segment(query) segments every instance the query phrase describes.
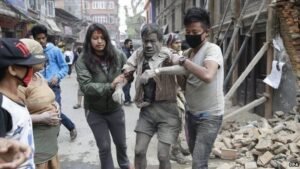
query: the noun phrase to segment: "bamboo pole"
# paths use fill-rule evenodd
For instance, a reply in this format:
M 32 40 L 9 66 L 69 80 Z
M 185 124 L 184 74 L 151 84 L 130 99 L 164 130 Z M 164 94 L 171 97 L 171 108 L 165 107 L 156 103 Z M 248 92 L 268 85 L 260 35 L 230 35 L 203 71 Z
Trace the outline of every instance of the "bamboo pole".
M 275 25 L 274 19 L 275 15 L 275 11 L 272 7 L 268 6 L 268 17 L 266 27 L 266 37 L 267 41 L 271 42 L 273 37 L 274 37 L 275 29 L 274 25 Z M 265 115 L 264 113 L 265 118 L 272 118 L 273 114 L 272 113 L 272 106 L 273 100 L 272 96 L 273 94 L 273 90 L 270 86 L 266 85 L 265 86 L 265 91 L 267 94 L 271 96 L 268 100 L 265 105 Z M 267 52 L 267 60 L 266 71 L 268 75 L 270 73 L 272 68 L 273 54 L 273 47 L 270 47 Z M 272 0 L 268 0 L 269 4 L 273 3 L 272 2 Z
M 215 13 L 219 10 L 216 10 L 214 3 L 215 3 L 214 0 L 210 0 L 212 1 L 208 1 L 208 7 L 211 14 L 210 15 L 210 19 L 211 23 L 215 24 L 215 19 L 216 21 L 215 16 L 216 14 Z M 214 39 L 214 37 L 213 30 L 211 34 L 209 34 L 210 41 L 213 41 Z
M 222 39 L 220 43 L 220 44 L 217 45 L 222 46 L 224 41 L 226 38 L 229 31 L 231 27 L 234 22 L 233 19 L 232 19 L 226 30 Z
M 234 93 L 245 79 L 247 76 L 255 66 L 265 53 L 268 50 L 269 46 L 269 42 L 266 42 L 260 50 L 252 60 L 250 63 L 238 79 L 234 84 L 229 91 L 225 96 L 225 100 L 229 100 L 232 96 Z
M 245 4 L 244 5 L 240 15 L 238 19 L 232 35 L 232 37 L 230 41 L 224 56 L 224 63 L 226 63 L 229 56 L 231 52 L 233 45 L 233 43 L 235 39 L 239 32 L 240 27 L 241 29 L 241 24 L 243 17 L 244 14 L 247 8 L 247 6 L 250 0 L 246 0 Z
M 260 98 L 255 100 L 250 103 L 246 105 L 231 113 L 224 116 L 224 120 L 236 115 L 242 113 L 242 112 L 246 112 L 251 110 L 256 107 L 263 104 L 264 103 L 268 100 L 266 96 L 264 96 Z
M 231 1 L 231 3 L 232 16 L 235 20 L 233 21 L 236 21 L 236 18 L 238 18 L 240 14 L 241 10 L 241 4 L 240 0 L 235 0 Z M 232 60 L 229 62 L 232 62 L 237 53 L 238 53 L 240 45 L 240 37 L 238 36 L 236 36 L 233 46 L 232 52 L 231 55 L 232 56 L 230 60 Z M 238 102 L 238 98 L 236 94 L 234 94 L 231 101 L 233 106 L 237 104 Z M 238 78 L 238 71 L 236 68 L 235 71 L 234 75 L 232 79 L 232 83 L 234 83 Z M 228 90 L 226 89 L 228 88 L 224 88 L 225 89 L 224 91 Z M 226 66 L 228 66 L 227 64 Z
M 259 10 L 256 15 L 256 16 L 253 21 L 249 30 L 246 34 L 246 36 L 243 42 L 241 47 L 238 52 L 237 56 L 235 57 L 233 62 L 231 66 L 229 71 L 228 72 L 224 82 L 224 87 L 225 89 L 229 81 L 234 70 L 234 69 L 239 61 L 242 54 L 246 46 L 247 45 L 252 34 L 253 29 L 254 29 L 257 22 L 264 6 L 266 2 L 266 0 L 262 0 L 262 2 L 260 6 Z
M 225 13 L 224 13 L 220 23 L 219 22 L 219 27 L 216 38 L 215 37 L 215 42 L 216 44 L 219 40 L 219 37 L 222 29 L 223 23 L 224 25 L 225 18 L 227 14 L 231 0 L 229 0 L 226 6 Z

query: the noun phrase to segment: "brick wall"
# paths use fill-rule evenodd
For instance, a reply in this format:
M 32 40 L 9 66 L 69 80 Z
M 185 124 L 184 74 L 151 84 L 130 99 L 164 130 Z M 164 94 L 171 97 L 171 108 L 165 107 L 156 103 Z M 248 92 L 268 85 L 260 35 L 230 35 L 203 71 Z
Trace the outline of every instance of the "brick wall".
M 287 50 L 293 69 L 293 70 L 296 75 L 298 88 L 297 95 L 297 105 L 298 113 L 300 110 L 300 5 L 289 1 L 287 0 L 278 0 L 276 6 L 280 21 L 280 31 L 281 35 L 283 38 L 286 50 Z

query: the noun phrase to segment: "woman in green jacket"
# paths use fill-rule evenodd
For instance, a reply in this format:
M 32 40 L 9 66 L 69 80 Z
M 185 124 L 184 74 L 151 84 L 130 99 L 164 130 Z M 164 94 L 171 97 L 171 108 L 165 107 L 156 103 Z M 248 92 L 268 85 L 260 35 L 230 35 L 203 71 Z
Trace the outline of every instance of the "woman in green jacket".
M 130 169 L 130 165 L 126 151 L 127 149 L 125 127 L 125 119 L 124 112 L 121 105 L 113 100 L 112 96 L 115 91 L 117 84 L 124 83 L 125 79 L 121 72 L 122 68 L 126 61 L 126 56 L 112 45 L 108 32 L 104 25 L 100 24 L 92 24 L 88 29 L 86 35 L 82 54 L 76 63 L 77 78 L 80 88 L 84 94 L 84 105 L 87 121 L 94 135 L 99 151 L 100 160 L 102 169 L 114 169 L 114 166 L 111 153 L 111 146 L 110 133 L 116 146 L 118 164 L 121 169 Z

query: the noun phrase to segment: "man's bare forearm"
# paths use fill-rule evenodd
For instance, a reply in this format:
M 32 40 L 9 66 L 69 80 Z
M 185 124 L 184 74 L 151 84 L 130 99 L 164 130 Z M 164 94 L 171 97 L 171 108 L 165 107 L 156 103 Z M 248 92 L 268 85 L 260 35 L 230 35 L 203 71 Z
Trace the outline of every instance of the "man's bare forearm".
M 183 66 L 175 65 L 173 66 L 171 66 L 158 68 L 158 71 L 155 72 L 159 74 L 174 75 L 184 75 L 188 74 L 188 72 Z

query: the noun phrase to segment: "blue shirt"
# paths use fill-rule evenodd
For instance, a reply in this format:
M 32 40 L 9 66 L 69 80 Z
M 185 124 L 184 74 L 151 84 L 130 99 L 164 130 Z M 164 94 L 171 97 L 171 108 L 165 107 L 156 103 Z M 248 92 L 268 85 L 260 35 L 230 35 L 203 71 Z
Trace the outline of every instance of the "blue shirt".
M 47 62 L 45 66 L 45 68 L 41 73 L 49 83 L 53 77 L 57 77 L 59 81 L 64 78 L 67 74 L 68 70 L 68 66 L 65 61 L 64 56 L 60 49 L 52 44 L 53 43 L 47 43 L 46 48 L 44 48 L 44 52 L 47 58 Z

